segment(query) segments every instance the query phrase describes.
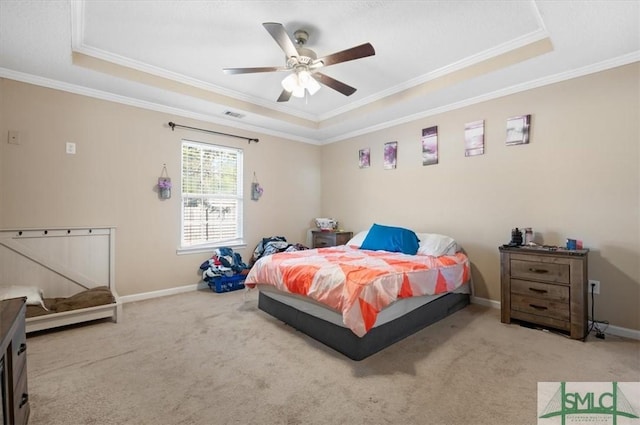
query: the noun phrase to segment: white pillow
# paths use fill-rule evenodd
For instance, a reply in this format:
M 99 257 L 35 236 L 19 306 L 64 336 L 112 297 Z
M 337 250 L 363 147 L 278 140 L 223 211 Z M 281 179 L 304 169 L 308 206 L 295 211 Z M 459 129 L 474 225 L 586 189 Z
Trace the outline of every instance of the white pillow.
M 428 233 L 416 233 L 420 241 L 417 254 L 420 255 L 441 256 L 446 255 L 453 255 L 460 249 L 454 239 L 448 236 L 444 235 Z
M 368 230 L 366 230 L 358 233 L 349 240 L 346 244 L 347 246 L 352 245 L 359 247 L 361 246 L 365 239 L 368 233 Z
M 429 233 L 415 233 L 420 241 L 417 255 L 427 255 L 434 256 L 453 255 L 460 250 L 456 241 L 451 237 L 444 235 Z M 349 240 L 345 245 L 352 245 L 360 247 L 368 234 L 368 230 L 365 230 L 358 233 Z
M 47 310 L 44 303 L 43 296 L 43 292 L 40 288 L 36 287 L 22 286 L 9 286 L 11 287 L 0 288 L 0 300 L 4 300 L 14 298 L 27 297 L 26 305 L 38 305 Z

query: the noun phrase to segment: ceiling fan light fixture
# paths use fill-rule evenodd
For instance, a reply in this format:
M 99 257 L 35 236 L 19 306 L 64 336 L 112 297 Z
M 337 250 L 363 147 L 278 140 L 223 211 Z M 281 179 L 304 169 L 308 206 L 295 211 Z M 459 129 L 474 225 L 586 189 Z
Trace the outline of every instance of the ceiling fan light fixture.
M 293 91 L 299 87 L 299 85 L 298 77 L 297 73 L 292 73 L 285 77 L 282 81 L 282 86 L 286 91 L 291 92 L 295 92 Z
M 310 95 L 314 95 L 320 88 L 321 87 L 319 83 L 310 75 L 309 74 L 309 79 L 307 83 L 306 84 L 306 88 L 309 92 Z
M 282 80 L 282 87 L 287 91 L 292 93 L 292 96 L 302 98 L 305 94 L 306 89 L 310 95 L 314 94 L 320 89 L 320 85 L 307 70 L 301 70 L 290 74 Z
M 292 95 L 293 97 L 304 98 L 305 94 L 305 88 L 303 87 L 298 87 L 292 91 Z

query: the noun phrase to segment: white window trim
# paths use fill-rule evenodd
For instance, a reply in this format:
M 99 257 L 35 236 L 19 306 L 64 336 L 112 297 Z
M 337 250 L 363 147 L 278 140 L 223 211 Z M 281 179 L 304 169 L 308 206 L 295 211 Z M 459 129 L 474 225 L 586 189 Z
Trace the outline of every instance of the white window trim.
M 244 190 L 244 173 L 243 169 L 244 163 L 244 151 L 238 148 L 198 141 L 187 139 L 182 139 L 180 153 L 182 159 L 182 147 L 185 142 L 188 143 L 207 145 L 217 148 L 227 150 L 237 151 L 243 156 L 243 160 L 238 165 L 238 172 L 240 191 L 240 196 L 242 208 L 239 209 L 238 228 L 240 238 L 227 241 L 212 242 L 189 246 L 182 246 L 182 242 L 184 227 L 184 220 L 183 211 L 181 205 L 180 220 L 180 245 L 175 251 L 179 255 L 209 253 L 217 248 L 226 247 L 237 249 L 246 248 L 247 245 L 244 239 L 244 207 L 245 203 Z M 182 192 L 180 192 L 181 203 L 182 201 Z M 182 168 L 180 175 L 182 181 Z

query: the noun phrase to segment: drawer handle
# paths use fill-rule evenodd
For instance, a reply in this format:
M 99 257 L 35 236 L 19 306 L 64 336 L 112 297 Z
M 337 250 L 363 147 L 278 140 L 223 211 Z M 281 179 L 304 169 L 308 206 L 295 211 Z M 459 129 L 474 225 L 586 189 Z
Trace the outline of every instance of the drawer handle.
M 19 408 L 21 408 L 29 401 L 29 397 L 27 393 L 23 393 L 22 396 L 19 406 Z
M 538 293 L 543 294 L 548 292 L 549 291 L 541 289 L 530 287 L 529 286 L 529 290 Z
M 549 307 L 543 306 L 541 306 L 533 304 L 529 304 L 529 306 L 535 309 L 540 310 L 547 310 L 548 308 Z
M 542 274 L 544 273 L 548 273 L 549 271 L 545 269 L 529 268 L 529 271 L 533 273 L 538 273 Z
M 17 355 L 19 355 L 26 351 L 26 343 L 21 343 L 17 352 Z

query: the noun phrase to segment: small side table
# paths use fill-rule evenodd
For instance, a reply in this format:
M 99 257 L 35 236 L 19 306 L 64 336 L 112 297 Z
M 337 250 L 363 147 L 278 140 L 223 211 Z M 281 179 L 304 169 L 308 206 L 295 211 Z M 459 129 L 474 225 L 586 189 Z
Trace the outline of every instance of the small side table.
M 499 249 L 501 261 L 501 321 L 508 324 L 514 319 L 557 329 L 567 333 L 572 339 L 583 339 L 587 333 L 588 280 L 587 275 L 588 249 L 572 250 L 501 246 Z
M 312 231 L 312 248 L 320 248 L 329 247 L 346 244 L 353 236 L 353 232 L 341 231 Z

